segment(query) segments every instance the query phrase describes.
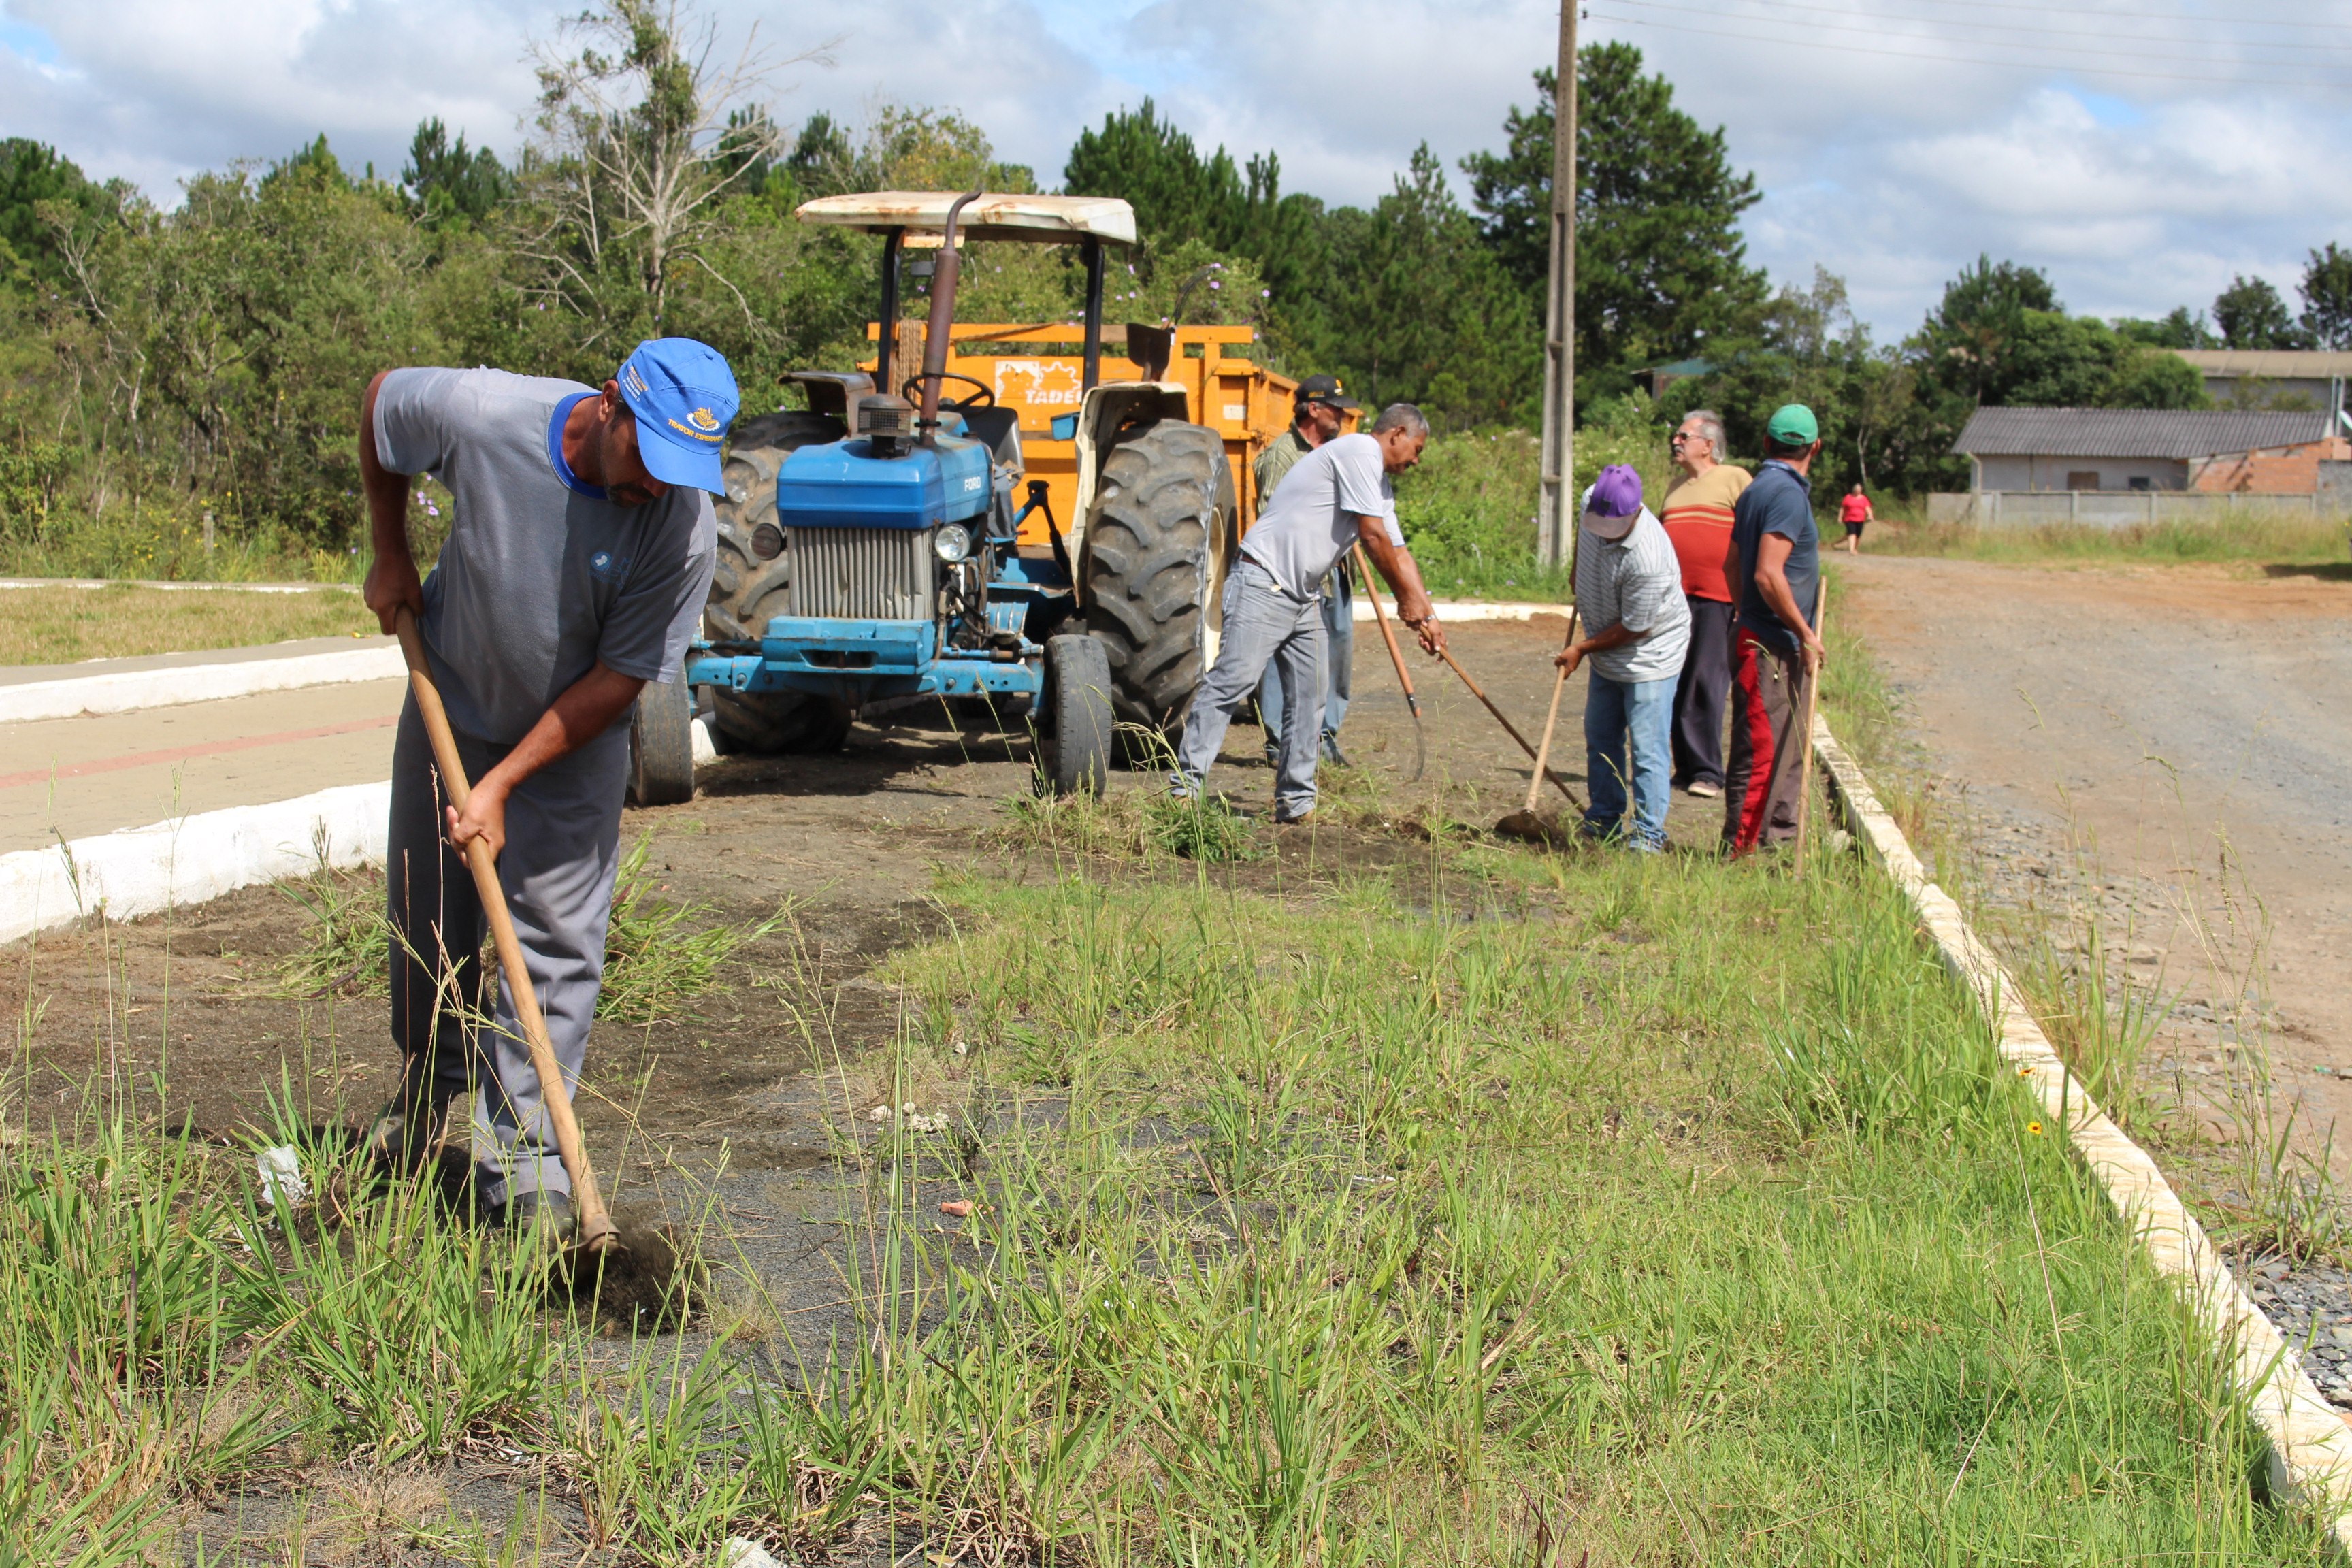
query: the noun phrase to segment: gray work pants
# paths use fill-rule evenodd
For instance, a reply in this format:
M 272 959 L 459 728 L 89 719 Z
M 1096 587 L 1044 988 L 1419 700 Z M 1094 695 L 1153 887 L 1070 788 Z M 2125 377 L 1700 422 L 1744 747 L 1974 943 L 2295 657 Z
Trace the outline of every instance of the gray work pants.
M 1218 756 L 1234 712 L 1255 693 L 1270 662 L 1277 665 L 1290 691 L 1318 692 L 1324 639 L 1320 596 L 1300 599 L 1283 590 L 1264 568 L 1244 558 L 1227 577 L 1223 598 L 1223 626 L 1216 661 L 1197 689 L 1179 746 L 1171 787 L 1181 795 L 1196 792 Z M 1276 814 L 1294 817 L 1314 808 L 1320 712 L 1314 702 L 1293 702 L 1286 712 L 1276 789 Z
M 571 1191 L 520 1023 L 503 984 L 488 1020 L 479 1018 L 486 919 L 468 868 L 442 837 L 441 815 L 446 802 L 413 695 L 403 710 L 395 741 L 387 851 L 392 1034 L 404 1057 L 403 1095 L 412 1113 L 470 1096 L 470 1144 L 481 1198 L 494 1206 L 530 1190 Z M 527 779 L 509 796 L 506 841 L 497 868 L 567 1089 L 576 1092 L 604 966 L 627 759 L 626 722 Z M 457 742 L 468 777 L 478 780 L 511 748 L 459 734 Z
M 1352 595 L 1349 556 L 1343 556 L 1339 565 L 1323 580 L 1322 619 L 1326 636 L 1323 672 L 1321 733 L 1327 742 L 1337 739 L 1350 699 L 1352 647 Z M 1266 754 L 1270 763 L 1276 759 L 1287 706 L 1279 663 L 1270 665 L 1257 689 L 1257 704 L 1265 727 Z

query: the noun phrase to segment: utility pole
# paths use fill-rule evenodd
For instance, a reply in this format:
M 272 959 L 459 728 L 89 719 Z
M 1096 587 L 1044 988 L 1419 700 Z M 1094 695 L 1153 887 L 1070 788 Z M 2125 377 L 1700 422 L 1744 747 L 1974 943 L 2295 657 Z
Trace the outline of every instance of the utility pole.
M 1559 12 L 1551 216 L 1538 551 L 1540 561 L 1555 567 L 1568 562 L 1573 524 L 1567 512 L 1573 471 L 1574 321 L 1578 118 L 1576 12 L 1579 0 L 1562 0 Z

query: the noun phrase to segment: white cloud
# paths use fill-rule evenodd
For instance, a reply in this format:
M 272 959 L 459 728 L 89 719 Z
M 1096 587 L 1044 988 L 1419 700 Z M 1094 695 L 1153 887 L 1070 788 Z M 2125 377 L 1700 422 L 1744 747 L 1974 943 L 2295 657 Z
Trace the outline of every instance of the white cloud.
M 1784 281 L 1808 279 L 1816 260 L 1848 278 L 1857 310 L 1888 337 L 1909 330 L 1959 267 L 1981 253 L 2045 267 L 2073 309 L 2138 315 L 2206 303 L 2234 272 L 2260 272 L 2291 291 L 2305 250 L 2347 233 L 2352 178 L 2334 153 L 2352 129 L 2336 79 L 2352 79 L 2352 0 L 2321 0 L 2270 29 L 2204 0 L 2073 0 L 2065 8 L 1959 7 L 1896 0 L 1590 0 L 1586 36 L 1635 42 L 1703 124 L 1725 124 L 1736 164 L 1755 170 L 1767 195 L 1747 221 L 1751 257 Z M 1030 163 L 1052 184 L 1077 130 L 1149 93 L 1202 145 L 1280 153 L 1286 186 L 1342 202 L 1376 199 L 1421 141 L 1447 161 L 1499 142 L 1505 110 L 1531 100 L 1530 72 L 1552 58 L 1557 11 L 1543 0 L 1394 0 L 1346 11 L 1297 0 L 922 0 L 828 14 L 714 0 L 730 37 L 754 21 L 783 54 L 842 32 L 834 67 L 780 72 L 778 113 L 789 122 L 820 108 L 856 122 L 880 99 L 955 106 L 988 129 L 1002 156 Z M 0 0 L 0 132 L 50 140 L 97 174 L 124 174 L 169 202 L 178 177 L 240 157 L 276 158 L 324 130 L 347 162 L 396 170 L 416 120 L 431 113 L 509 153 L 532 100 L 527 47 L 580 0 Z

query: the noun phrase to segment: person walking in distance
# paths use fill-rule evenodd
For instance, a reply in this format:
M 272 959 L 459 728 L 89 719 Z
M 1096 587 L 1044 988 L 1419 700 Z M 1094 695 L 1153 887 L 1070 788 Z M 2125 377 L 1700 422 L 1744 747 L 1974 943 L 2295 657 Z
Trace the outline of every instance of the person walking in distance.
M 1872 504 L 1860 483 L 1855 483 L 1841 502 L 1841 519 L 1843 528 L 1843 538 L 1840 546 L 1849 553 L 1858 555 L 1864 525 L 1875 521 Z
M 1670 438 L 1671 459 L 1681 473 L 1664 497 L 1661 521 L 1680 564 L 1682 586 L 1690 622 L 1689 648 L 1677 680 L 1673 714 L 1673 783 L 1698 798 L 1720 797 L 1724 788 L 1723 742 L 1725 699 L 1730 681 L 1734 605 L 1728 579 L 1735 505 L 1751 480 L 1748 471 L 1729 463 L 1723 422 L 1712 410 L 1695 410 L 1685 416 Z
M 1666 849 L 1672 720 L 1676 682 L 1690 639 L 1691 617 L 1681 590 L 1682 568 L 1661 524 L 1643 504 L 1639 473 L 1628 465 L 1604 468 L 1583 499 L 1575 586 L 1577 607 L 1589 633 L 1555 656 L 1555 663 L 1570 675 L 1587 658 L 1593 666 L 1583 713 L 1591 801 L 1579 830 L 1588 841 L 1622 837 L 1632 850 L 1654 853 Z M 1633 822 L 1626 825 L 1630 787 Z
M 1795 838 L 1803 752 L 1811 738 L 1795 733 L 1808 684 L 1816 678 L 1824 653 L 1813 616 L 1822 567 L 1818 531 L 1811 504 L 1809 469 L 1821 449 L 1817 421 L 1808 406 L 1791 403 L 1776 411 L 1768 423 L 1767 459 L 1735 506 L 1733 586 L 1738 605 L 1733 665 L 1733 717 L 1723 837 L 1727 851 L 1736 856 Z
M 1307 453 L 1283 479 L 1278 495 L 1244 537 L 1223 589 L 1222 637 L 1217 658 L 1197 688 L 1177 750 L 1170 793 L 1179 798 L 1196 798 L 1218 754 L 1234 713 L 1257 687 L 1269 661 L 1282 661 L 1289 693 L 1317 691 L 1324 639 L 1318 586 L 1359 542 L 1396 595 L 1398 616 L 1433 655 L 1445 648 L 1444 636 L 1396 521 L 1391 477 L 1415 466 L 1428 439 L 1429 426 L 1418 408 L 1400 402 L 1382 410 L 1369 432 L 1341 436 Z M 1286 714 L 1276 784 L 1275 821 L 1283 825 L 1305 821 L 1315 806 L 1318 716 L 1309 703 L 1292 702 Z
M 1268 444 L 1253 465 L 1259 512 L 1262 516 L 1283 479 L 1303 456 L 1340 436 L 1346 413 L 1358 410 L 1358 402 L 1346 396 L 1338 378 L 1314 374 L 1300 382 L 1294 399 L 1294 420 L 1290 429 Z M 1344 555 L 1321 584 L 1326 650 L 1322 668 L 1320 752 L 1322 761 L 1347 766 L 1338 738 L 1351 693 L 1352 627 L 1352 577 L 1349 560 Z M 1271 663 L 1256 694 L 1269 766 L 1277 764 L 1286 710 L 1282 662 Z
M 389 633 L 403 612 L 414 615 L 473 790 L 463 813 L 448 806 L 413 693 L 395 731 L 387 856 L 392 1034 L 404 1058 L 401 1086 L 365 1138 L 379 1164 L 401 1172 L 423 1165 L 451 1101 L 468 1094 L 478 1197 L 515 1228 L 572 1228 L 571 1192 L 512 998 L 501 992 L 490 1028 L 475 1027 L 485 917 L 461 848 L 481 837 L 493 853 L 556 1055 L 570 1087 L 581 1073 L 604 965 L 629 749 L 628 713 L 647 681 L 678 681 L 713 579 L 721 445 L 740 401 L 725 358 L 693 339 L 641 342 L 601 388 L 494 370 L 394 369 L 375 375 L 362 396 L 360 458 L 374 549 L 363 597 Z M 455 495 L 454 524 L 429 578 L 420 583 L 405 529 L 412 475 L 432 474 Z

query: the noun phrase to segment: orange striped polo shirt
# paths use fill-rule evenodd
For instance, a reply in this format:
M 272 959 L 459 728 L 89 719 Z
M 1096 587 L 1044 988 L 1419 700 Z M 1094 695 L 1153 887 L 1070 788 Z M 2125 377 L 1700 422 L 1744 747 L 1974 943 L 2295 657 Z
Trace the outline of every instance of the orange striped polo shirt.
M 1735 504 L 1752 479 L 1748 470 L 1730 464 L 1719 464 L 1696 479 L 1684 479 L 1668 491 L 1660 516 L 1680 563 L 1685 594 L 1691 596 L 1727 604 L 1735 601 L 1726 576 L 1726 562 L 1730 550 Z

